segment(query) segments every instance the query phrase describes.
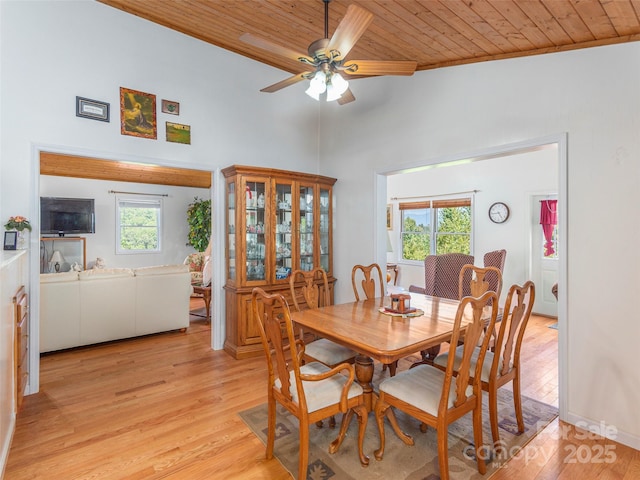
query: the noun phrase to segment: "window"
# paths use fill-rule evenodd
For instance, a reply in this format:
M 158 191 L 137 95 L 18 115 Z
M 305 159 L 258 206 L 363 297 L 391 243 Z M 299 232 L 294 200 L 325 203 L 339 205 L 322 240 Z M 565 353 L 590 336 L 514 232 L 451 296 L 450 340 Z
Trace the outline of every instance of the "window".
M 463 198 L 461 199 L 448 199 L 406 203 L 400 203 L 399 207 L 401 212 L 401 228 L 402 260 L 423 260 L 428 254 L 461 253 L 470 254 L 471 248 L 471 198 Z
M 162 201 L 160 197 L 151 197 L 142 199 L 127 197 L 116 197 L 117 208 L 116 217 L 116 253 L 122 254 L 131 253 L 160 252 L 161 224 L 161 217 Z

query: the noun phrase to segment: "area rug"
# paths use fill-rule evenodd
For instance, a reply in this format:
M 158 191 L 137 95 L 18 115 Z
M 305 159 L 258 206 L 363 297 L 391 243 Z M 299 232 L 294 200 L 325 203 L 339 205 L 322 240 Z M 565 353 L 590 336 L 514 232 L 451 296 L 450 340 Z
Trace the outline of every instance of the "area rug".
M 557 330 L 558 328 L 558 324 L 557 322 L 553 324 L 548 326 L 548 328 L 555 329 Z
M 396 410 L 396 415 L 402 429 L 414 438 L 415 446 L 407 446 L 398 438 L 385 419 L 385 453 L 382 461 L 377 461 L 373 453 L 379 446 L 379 436 L 373 413 L 369 416 L 363 452 L 370 457 L 370 465 L 364 469 L 360 464 L 357 453 L 357 416 L 353 418 L 345 439 L 338 452 L 332 455 L 328 453 L 329 444 L 337 435 L 339 424 L 333 429 L 326 427 L 318 428 L 314 425 L 310 427 L 310 445 L 307 480 L 389 479 L 398 480 L 440 480 L 438 465 L 436 431 L 430 427 L 425 434 L 419 431 L 419 422 Z M 540 431 L 557 416 L 557 408 L 526 397 L 522 397 L 525 426 L 525 433 L 518 435 L 511 391 L 500 389 L 498 398 L 500 437 L 506 445 L 505 453 L 495 458 L 492 452 L 487 452 L 487 475 L 478 474 L 475 458 L 471 415 L 467 415 L 449 427 L 449 468 L 451 480 L 467 480 L 486 479 L 512 456 L 521 453 L 525 445 Z M 292 475 L 297 479 L 299 446 L 298 421 L 278 404 L 276 437 L 274 455 Z M 241 417 L 253 432 L 266 444 L 267 428 L 267 404 L 240 413 Z M 483 414 L 483 442 L 488 446 L 492 443 L 485 392 Z
M 206 318 L 206 311 L 205 307 L 201 307 L 203 308 L 198 308 L 190 311 L 189 314 L 191 316 Z

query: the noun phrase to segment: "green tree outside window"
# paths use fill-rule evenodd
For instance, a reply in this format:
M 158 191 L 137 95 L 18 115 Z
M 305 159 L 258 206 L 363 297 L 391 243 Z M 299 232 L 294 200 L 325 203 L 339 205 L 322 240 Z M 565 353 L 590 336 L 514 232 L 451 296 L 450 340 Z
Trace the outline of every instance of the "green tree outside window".
M 461 253 L 470 254 L 471 248 L 471 211 L 470 200 L 463 199 L 462 203 L 468 204 L 461 206 L 451 206 L 433 207 L 431 202 L 427 202 L 425 207 L 425 202 L 416 203 L 416 208 L 411 208 L 413 204 L 405 204 L 401 205 L 402 221 L 402 230 L 401 234 L 402 248 L 402 259 L 422 261 L 429 254 Z M 461 200 L 447 200 L 439 202 L 441 205 L 461 203 Z M 438 206 L 438 201 L 433 203 Z
M 147 200 L 118 199 L 119 236 L 118 243 L 118 251 L 122 253 L 131 252 L 139 252 L 143 251 L 154 252 L 160 251 L 161 199 Z

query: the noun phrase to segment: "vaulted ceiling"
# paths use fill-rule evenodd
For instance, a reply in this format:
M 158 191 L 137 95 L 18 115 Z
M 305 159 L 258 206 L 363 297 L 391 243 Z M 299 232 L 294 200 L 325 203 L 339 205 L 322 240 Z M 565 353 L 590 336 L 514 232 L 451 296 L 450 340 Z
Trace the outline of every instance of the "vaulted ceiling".
M 379 60 L 417 60 L 417 70 L 425 70 L 447 66 L 553 52 L 640 40 L 640 0 L 332 0 L 329 5 L 329 37 L 343 17 L 349 4 L 355 4 L 373 13 L 374 19 L 349 54 L 348 58 Z M 275 55 L 240 41 L 242 33 L 250 33 L 304 54 L 311 42 L 324 37 L 324 2 L 318 0 L 98 0 L 103 3 L 231 51 L 291 73 L 301 72 L 300 63 L 292 59 Z

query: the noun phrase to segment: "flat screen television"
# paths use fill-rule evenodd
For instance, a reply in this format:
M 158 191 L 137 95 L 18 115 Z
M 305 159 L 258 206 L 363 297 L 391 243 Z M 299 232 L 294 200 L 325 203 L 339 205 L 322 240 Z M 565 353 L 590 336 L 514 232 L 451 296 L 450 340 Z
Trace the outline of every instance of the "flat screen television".
M 69 234 L 82 234 L 95 233 L 95 222 L 94 199 L 49 197 L 40 197 L 40 204 L 41 209 L 40 222 L 40 233 L 44 235 L 51 234 L 62 236 Z

